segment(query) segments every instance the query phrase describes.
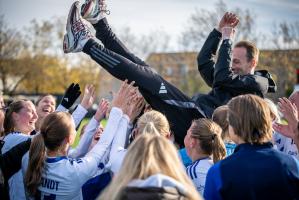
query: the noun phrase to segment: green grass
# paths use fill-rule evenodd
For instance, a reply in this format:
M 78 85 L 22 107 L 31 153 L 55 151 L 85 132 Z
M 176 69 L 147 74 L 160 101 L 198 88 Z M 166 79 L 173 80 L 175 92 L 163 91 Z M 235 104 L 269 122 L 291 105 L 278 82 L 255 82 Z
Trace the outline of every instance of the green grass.
M 77 133 L 75 140 L 72 146 L 73 148 L 77 146 L 79 142 L 80 138 L 80 135 L 82 127 L 89 122 L 90 118 L 84 118 L 82 121 L 78 130 Z M 107 121 L 106 119 L 105 119 L 101 121 L 101 123 L 105 128 Z

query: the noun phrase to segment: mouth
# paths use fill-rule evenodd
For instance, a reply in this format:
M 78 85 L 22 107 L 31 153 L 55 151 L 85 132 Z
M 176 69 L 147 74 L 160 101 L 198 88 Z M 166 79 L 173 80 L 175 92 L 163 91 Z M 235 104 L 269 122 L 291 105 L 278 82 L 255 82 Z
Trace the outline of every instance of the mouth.
M 29 121 L 29 125 L 31 126 L 35 126 L 36 120 L 31 120 L 33 121 Z
M 42 113 L 43 112 L 48 114 L 52 112 L 52 109 L 48 107 L 46 107 L 42 109 Z

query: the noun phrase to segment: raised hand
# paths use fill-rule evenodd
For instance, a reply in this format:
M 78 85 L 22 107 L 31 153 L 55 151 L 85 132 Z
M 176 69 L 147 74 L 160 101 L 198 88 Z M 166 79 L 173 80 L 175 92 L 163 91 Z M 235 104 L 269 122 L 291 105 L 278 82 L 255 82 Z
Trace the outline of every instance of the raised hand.
M 76 84 L 72 83 L 66 90 L 63 97 L 61 102 L 60 104 L 67 109 L 69 109 L 74 103 L 80 95 L 81 94 L 80 87 L 78 83 Z
M 127 105 L 132 99 L 133 98 L 132 94 L 136 93 L 137 88 L 135 87 L 133 87 L 133 85 L 135 82 L 133 81 L 129 84 L 127 84 L 127 80 L 125 80 L 122 84 L 119 90 L 114 97 L 111 104 L 113 106 L 111 107 L 116 107 L 121 108 L 124 113 L 127 108 L 128 110 Z
M 145 105 L 145 101 L 143 97 L 141 95 L 137 94 L 134 98 L 129 106 L 129 108 L 127 114 L 129 116 L 130 120 L 131 124 L 141 112 Z
M 238 25 L 239 21 L 239 20 L 236 14 L 230 13 L 231 12 L 226 12 L 220 21 L 218 27 L 218 31 L 222 32 L 222 29 L 225 27 L 229 27 L 234 28 Z
M 94 116 L 95 119 L 99 122 L 103 119 L 105 118 L 107 111 L 109 107 L 109 103 L 106 99 L 102 99 L 98 106 L 97 110 Z
M 286 98 L 280 98 L 278 103 L 280 112 L 284 115 L 285 118 L 288 122 L 288 124 L 286 125 L 278 123 L 273 124 L 273 126 L 274 130 L 278 132 L 287 137 L 291 138 L 295 140 L 299 140 L 298 129 L 298 121 L 299 123 L 298 115 L 298 111 L 296 105 L 292 103 Z
M 84 94 L 83 99 L 82 97 L 81 105 L 87 110 L 91 107 L 94 102 L 95 98 L 95 87 L 93 85 L 89 84 L 88 83 L 85 87 Z

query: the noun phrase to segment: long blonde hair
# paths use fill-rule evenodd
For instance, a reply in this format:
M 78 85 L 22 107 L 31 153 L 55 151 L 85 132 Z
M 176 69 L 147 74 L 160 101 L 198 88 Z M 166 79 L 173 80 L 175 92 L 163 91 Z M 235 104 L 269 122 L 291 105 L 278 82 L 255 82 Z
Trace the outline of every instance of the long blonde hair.
M 166 117 L 161 113 L 157 111 L 153 110 L 152 110 L 145 113 L 138 119 L 137 126 L 138 133 L 142 134 L 146 133 L 160 135 L 165 137 L 169 137 L 170 133 L 170 128 L 169 123 Z
M 129 148 L 124 160 L 123 165 L 119 173 L 114 178 L 110 184 L 99 198 L 104 200 L 108 199 L 112 200 L 116 200 L 120 199 L 121 191 L 127 186 L 129 182 L 135 179 L 145 179 L 150 176 L 160 173 L 170 177 L 176 180 L 185 186 L 187 190 L 186 199 L 190 200 L 201 199 L 193 184 L 189 178 L 188 178 L 180 160 L 179 160 L 177 152 L 173 144 L 168 140 L 164 137 L 159 136 L 150 134 L 143 134 L 136 139 Z

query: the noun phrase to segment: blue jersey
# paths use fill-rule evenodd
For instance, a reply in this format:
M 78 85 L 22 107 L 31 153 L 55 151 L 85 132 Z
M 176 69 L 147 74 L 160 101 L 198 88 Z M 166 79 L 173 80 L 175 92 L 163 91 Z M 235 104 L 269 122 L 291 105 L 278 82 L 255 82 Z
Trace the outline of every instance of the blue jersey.
M 299 199 L 299 162 L 294 158 L 272 148 L 274 146 L 270 143 L 260 144 L 253 144 L 245 143 L 237 146 L 233 154 L 213 165 L 210 169 L 207 176 L 204 194 L 204 198 L 207 200 L 226 199 L 240 199 L 245 200 L 253 199 L 257 200 L 272 199 Z

